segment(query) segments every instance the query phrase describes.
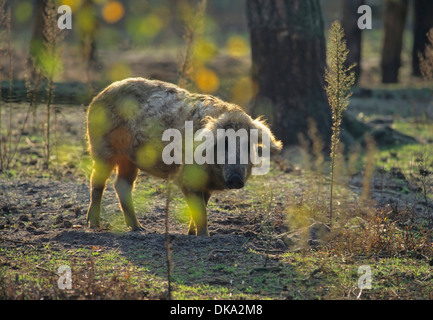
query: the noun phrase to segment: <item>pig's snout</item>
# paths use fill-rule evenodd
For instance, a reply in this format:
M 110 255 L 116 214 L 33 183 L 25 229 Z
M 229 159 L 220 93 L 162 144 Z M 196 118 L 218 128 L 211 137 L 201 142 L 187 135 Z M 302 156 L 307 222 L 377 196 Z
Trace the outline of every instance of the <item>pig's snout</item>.
M 237 173 L 234 173 L 230 175 L 226 181 L 226 186 L 230 189 L 239 189 L 243 187 L 244 185 L 244 180 L 241 175 Z

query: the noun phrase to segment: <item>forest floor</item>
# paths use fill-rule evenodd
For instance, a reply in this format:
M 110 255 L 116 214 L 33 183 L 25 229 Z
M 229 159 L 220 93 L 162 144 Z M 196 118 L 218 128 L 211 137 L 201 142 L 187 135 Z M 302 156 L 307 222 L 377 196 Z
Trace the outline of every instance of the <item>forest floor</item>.
M 300 147 L 286 148 L 281 155 L 273 159 L 269 175 L 252 177 L 243 189 L 216 193 L 209 201 L 208 212 L 210 237 L 186 236 L 189 219 L 182 194 L 174 186 L 169 208 L 169 250 L 173 299 L 433 299 L 432 200 L 433 109 L 430 92 L 425 87 L 375 87 L 377 72 L 367 72 L 378 63 L 366 58 L 363 67 L 366 71 L 348 107 L 355 117 L 371 124 L 375 129 L 378 140 L 374 155 L 363 149 L 344 155 L 345 162 L 338 165 L 337 185 L 334 200 L 333 226 L 329 232 L 329 165 L 327 158 L 318 170 L 308 152 Z M 167 263 L 165 242 L 166 182 L 140 172 L 133 193 L 137 216 L 146 231 L 130 232 L 126 228 L 110 178 L 103 200 L 102 231 L 87 229 L 85 216 L 89 201 L 89 179 L 91 164 L 85 140 L 85 110 L 91 92 L 82 93 L 88 86 L 83 81 L 83 70 L 72 53 L 70 59 L 65 59 L 65 83 L 57 83 L 54 102 L 51 165 L 48 171 L 44 166 L 44 138 L 41 125 L 45 120 L 44 102 L 34 116 L 31 112 L 10 169 L 0 173 L 0 299 L 167 299 Z M 171 81 L 176 80 L 177 60 L 160 52 L 146 53 L 146 60 L 141 59 L 143 52 L 104 55 L 103 70 L 119 61 L 128 61 L 131 74 Z M 250 68 L 250 60 L 218 57 L 211 66 L 221 79 L 219 97 L 243 105 L 249 96 L 234 94 L 247 91 L 248 83 L 244 79 Z M 25 121 L 28 108 L 25 84 L 20 82 L 14 86 L 13 104 L 4 103 L 3 120 L 8 119 L 11 111 L 13 145 Z M 61 289 L 58 285 L 60 266 L 70 266 L 72 276 L 72 289 Z M 390 139 L 388 128 L 414 138 L 411 143 Z M 369 269 L 372 288 L 365 288 L 359 282 Z
M 427 156 L 431 149 L 429 113 L 430 106 L 426 95 L 417 91 L 362 91 L 352 99 L 352 110 L 364 112 L 359 117 L 381 126 L 390 126 L 420 140 L 415 144 L 378 147 L 374 161 L 375 170 L 369 179 L 368 198 L 364 198 L 367 157 L 363 154 L 352 164 L 343 165 L 335 198 L 334 227 L 328 232 L 329 176 L 326 169 L 321 173 L 310 171 L 302 148 L 289 148 L 273 161 L 270 173 L 265 176 L 253 176 L 243 189 L 220 192 L 212 196 L 208 208 L 210 237 L 186 236 L 189 219 L 181 193 L 176 188 L 170 203 L 169 235 L 172 293 L 176 299 L 433 299 L 432 244 L 429 240 L 432 214 L 430 174 L 420 176 L 418 165 L 422 149 L 427 170 L 433 165 Z M 146 231 L 132 232 L 126 230 L 111 179 L 103 198 L 102 230 L 96 231 L 87 228 L 85 215 L 89 201 L 89 178 L 91 164 L 84 138 L 85 107 L 62 106 L 57 109 L 57 126 L 50 170 L 44 170 L 43 140 L 37 127 L 25 133 L 19 146 L 16 161 L 0 178 L 0 297 L 4 299 L 159 299 L 167 298 L 167 263 L 165 246 L 166 182 L 141 173 L 137 181 L 133 195 L 138 218 Z M 65 265 L 72 270 L 72 289 L 60 289 L 58 268 Z M 358 282 L 366 266 L 371 269 L 372 287 L 361 289 Z M 25 117 L 26 104 L 13 104 L 13 113 L 18 122 Z M 377 115 L 378 103 L 382 113 Z

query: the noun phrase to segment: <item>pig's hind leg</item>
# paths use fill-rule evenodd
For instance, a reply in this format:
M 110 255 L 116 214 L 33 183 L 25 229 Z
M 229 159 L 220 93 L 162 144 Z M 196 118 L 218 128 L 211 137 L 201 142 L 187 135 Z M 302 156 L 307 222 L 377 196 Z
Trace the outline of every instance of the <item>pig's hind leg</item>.
M 111 164 L 98 161 L 93 161 L 93 168 L 91 176 L 91 199 L 89 207 L 87 214 L 87 220 L 91 228 L 100 228 L 101 224 L 100 220 L 101 204 L 103 193 L 106 186 L 106 182 L 108 179 L 112 171 L 114 166 Z
M 117 162 L 117 177 L 114 184 L 115 188 L 120 204 L 124 217 L 126 225 L 134 231 L 145 230 L 138 221 L 136 217 L 135 211 L 132 198 L 132 191 L 135 180 L 138 174 L 138 169 L 132 162 L 125 158 L 124 158 Z

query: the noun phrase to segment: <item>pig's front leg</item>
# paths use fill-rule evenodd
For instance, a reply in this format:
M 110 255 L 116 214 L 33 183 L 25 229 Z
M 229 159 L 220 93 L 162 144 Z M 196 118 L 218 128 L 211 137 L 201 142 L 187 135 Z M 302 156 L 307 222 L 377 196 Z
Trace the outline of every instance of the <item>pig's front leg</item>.
M 184 194 L 191 213 L 191 221 L 189 227 L 188 235 L 209 236 L 208 229 L 206 205 L 210 197 L 210 193 L 206 192 L 196 191 L 192 191 L 186 188 L 181 188 Z

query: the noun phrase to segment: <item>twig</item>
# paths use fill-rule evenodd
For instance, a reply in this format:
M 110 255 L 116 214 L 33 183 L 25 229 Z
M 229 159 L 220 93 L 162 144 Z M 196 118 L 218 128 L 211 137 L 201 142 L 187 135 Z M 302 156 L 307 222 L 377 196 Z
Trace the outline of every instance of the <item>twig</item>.
M 56 272 L 42 267 L 40 265 L 36 265 L 36 268 L 47 272 L 50 273 L 55 274 L 53 275 L 58 275 Z
M 358 294 L 356 299 L 360 299 L 360 297 L 362 293 L 363 289 L 360 289 L 359 293 Z

